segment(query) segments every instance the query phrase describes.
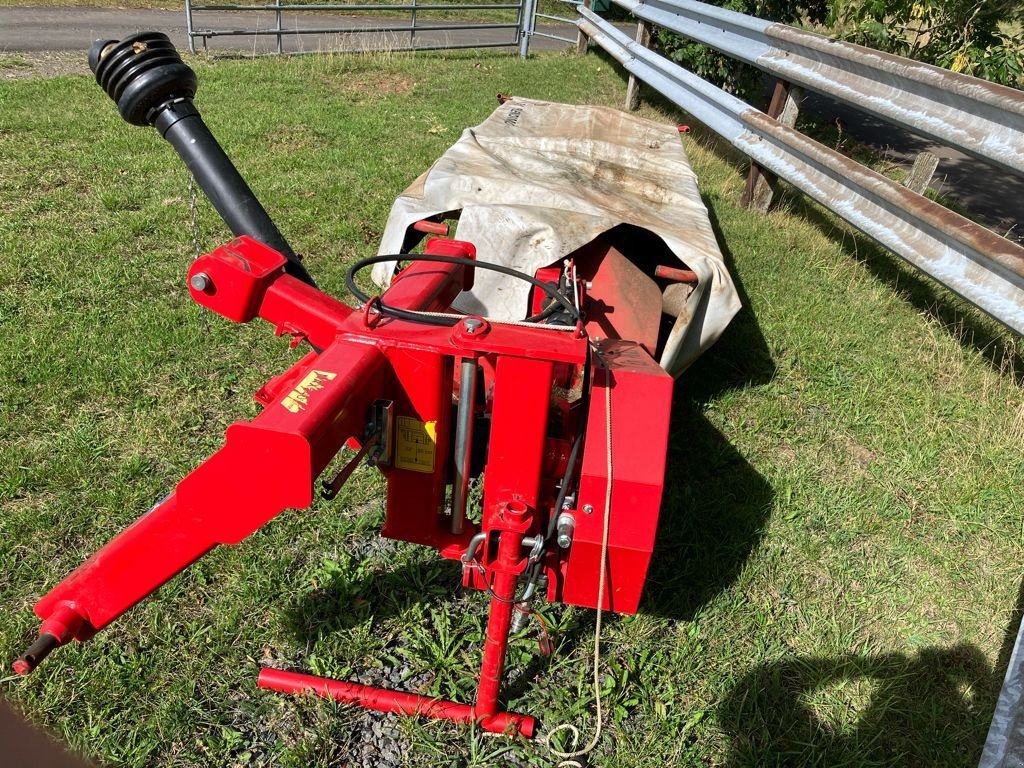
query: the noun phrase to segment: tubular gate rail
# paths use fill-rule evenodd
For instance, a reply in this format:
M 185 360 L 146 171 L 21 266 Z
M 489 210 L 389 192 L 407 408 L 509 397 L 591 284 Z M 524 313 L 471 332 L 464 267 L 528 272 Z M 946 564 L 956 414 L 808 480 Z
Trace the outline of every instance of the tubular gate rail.
M 524 40 L 533 36 L 542 37 L 566 43 L 576 43 L 578 39 L 563 36 L 552 32 L 541 32 L 536 29 L 536 22 L 538 18 L 569 25 L 576 25 L 576 19 L 540 12 L 538 0 L 525 0 L 527 9 L 525 17 L 529 19 L 529 26 L 524 35 Z M 567 10 L 570 14 L 577 8 L 585 5 L 584 0 L 557 0 L 567 6 Z
M 634 75 L 698 119 L 760 165 L 797 188 L 1019 334 L 1024 334 L 1024 248 L 797 132 L 641 45 L 584 7 L 577 27 Z M 663 26 L 793 82 L 844 101 L 914 131 L 930 135 L 975 156 L 1024 174 L 1024 93 L 931 66 L 688 0 L 613 0 L 645 21 Z
M 387 42 L 386 49 L 392 51 L 501 47 L 520 46 L 525 0 L 489 3 L 455 3 L 439 2 L 418 4 L 416 0 L 401 4 L 283 3 L 279 0 L 264 4 L 197 4 L 186 0 L 185 8 L 188 43 L 191 52 L 196 53 L 195 39 L 200 39 L 205 50 L 211 39 L 229 36 L 258 37 L 275 37 L 277 54 L 284 53 L 284 38 L 291 36 L 299 36 L 387 34 L 397 36 Z M 283 13 L 380 14 L 393 14 L 397 12 L 409 14 L 409 24 L 380 24 L 377 17 L 366 25 L 344 24 L 329 26 L 283 26 Z M 197 26 L 195 14 L 204 12 L 273 14 L 274 26 L 250 28 L 214 28 Z M 416 33 L 431 32 L 452 33 L 484 30 L 509 30 L 509 38 L 505 40 L 455 42 L 450 40 L 417 43 Z M 425 24 L 418 14 L 455 13 L 480 10 L 509 12 L 510 20 L 499 22 L 434 21 Z M 408 45 L 396 44 L 399 36 L 408 38 Z

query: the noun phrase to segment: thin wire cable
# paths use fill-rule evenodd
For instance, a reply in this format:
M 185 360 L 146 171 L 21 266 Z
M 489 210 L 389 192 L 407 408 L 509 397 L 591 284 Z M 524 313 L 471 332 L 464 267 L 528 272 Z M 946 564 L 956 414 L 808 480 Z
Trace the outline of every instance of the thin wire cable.
M 606 373 L 605 390 L 607 474 L 607 481 L 605 497 L 598 596 L 594 640 L 593 665 L 593 687 L 595 698 L 595 713 L 596 725 L 594 734 L 590 741 L 581 749 L 575 749 L 580 740 L 580 729 L 571 723 L 563 723 L 550 730 L 546 737 L 547 749 L 559 760 L 558 768 L 582 768 L 582 764 L 573 758 L 581 757 L 588 754 L 598 745 L 602 732 L 603 719 L 600 686 L 600 640 L 606 575 L 613 472 L 611 394 L 611 371 L 599 350 L 594 346 L 595 355 L 600 361 Z M 571 736 L 572 751 L 562 751 L 552 745 L 551 739 L 558 732 L 568 732 Z

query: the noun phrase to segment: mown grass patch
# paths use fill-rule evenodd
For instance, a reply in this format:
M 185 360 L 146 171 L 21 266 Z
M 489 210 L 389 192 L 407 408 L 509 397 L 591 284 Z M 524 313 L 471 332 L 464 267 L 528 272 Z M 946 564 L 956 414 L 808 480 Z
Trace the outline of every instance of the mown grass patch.
M 744 164 L 696 125 L 684 140 L 747 306 L 718 344 L 678 382 L 662 529 L 642 614 L 609 620 L 605 634 L 607 730 L 591 762 L 597 765 L 976 765 L 1005 665 L 1021 575 L 1024 402 L 1020 343 L 792 193 L 766 218 L 740 209 Z M 232 326 L 189 303 L 183 277 L 191 256 L 187 176 L 172 151 L 152 131 L 129 128 L 89 78 L 67 77 L 0 84 L 0 598 L 8 613 L 0 631 L 0 660 L 14 659 L 36 631 L 31 604 L 91 552 L 134 519 L 217 446 L 228 423 L 257 413 L 250 394 L 297 356 L 263 327 Z M 98 762 L 119 765 L 331 765 L 376 762 L 362 735 L 372 724 L 392 729 L 409 765 L 551 764 L 540 744 L 498 741 L 445 725 L 401 720 L 257 691 L 254 678 L 262 661 L 469 700 L 476 678 L 485 602 L 480 595 L 454 595 L 458 575 L 429 551 L 379 540 L 382 483 L 363 470 L 335 502 L 284 514 L 241 546 L 217 550 L 88 644 L 62 649 L 29 679 L 2 678 L 3 691 L 22 711 Z M 214 130 L 325 290 L 343 296 L 343 271 L 353 258 L 373 253 L 393 198 L 468 127 L 488 115 L 498 92 L 577 103 L 622 104 L 624 82 L 606 59 L 541 56 L 527 62 L 505 55 L 343 56 L 198 64 L 199 105 Z M 590 731 L 590 611 L 545 609 L 560 646 L 553 661 L 538 660 L 533 630 L 512 645 L 508 705 L 541 716 L 546 726 L 570 720 Z M 205 249 L 229 235 L 205 204 L 199 219 Z M 645 107 L 648 118 L 692 123 L 662 107 Z

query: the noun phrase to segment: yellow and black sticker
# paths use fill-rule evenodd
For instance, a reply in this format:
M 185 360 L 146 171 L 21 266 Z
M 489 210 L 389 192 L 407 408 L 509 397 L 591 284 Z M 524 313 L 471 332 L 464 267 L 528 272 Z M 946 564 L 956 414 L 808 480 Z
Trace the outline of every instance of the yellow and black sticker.
M 397 468 L 426 473 L 432 473 L 434 469 L 436 449 L 436 421 L 423 422 L 413 417 L 398 416 L 397 421 L 397 431 L 395 464 Z
M 336 379 L 337 373 L 312 369 L 290 393 L 281 400 L 281 405 L 294 414 L 305 409 L 311 396 L 317 391 L 324 389 L 326 382 Z

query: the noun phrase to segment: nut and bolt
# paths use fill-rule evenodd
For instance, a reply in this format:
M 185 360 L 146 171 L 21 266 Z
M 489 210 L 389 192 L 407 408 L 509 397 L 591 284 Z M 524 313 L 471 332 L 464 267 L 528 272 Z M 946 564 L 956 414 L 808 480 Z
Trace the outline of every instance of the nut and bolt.
M 204 272 L 198 272 L 190 278 L 190 285 L 194 290 L 202 292 L 212 285 L 212 282 L 208 274 Z
M 556 522 L 557 538 L 557 545 L 562 549 L 568 549 L 571 545 L 573 537 L 575 525 L 574 517 L 568 513 L 564 512 L 559 515 Z

